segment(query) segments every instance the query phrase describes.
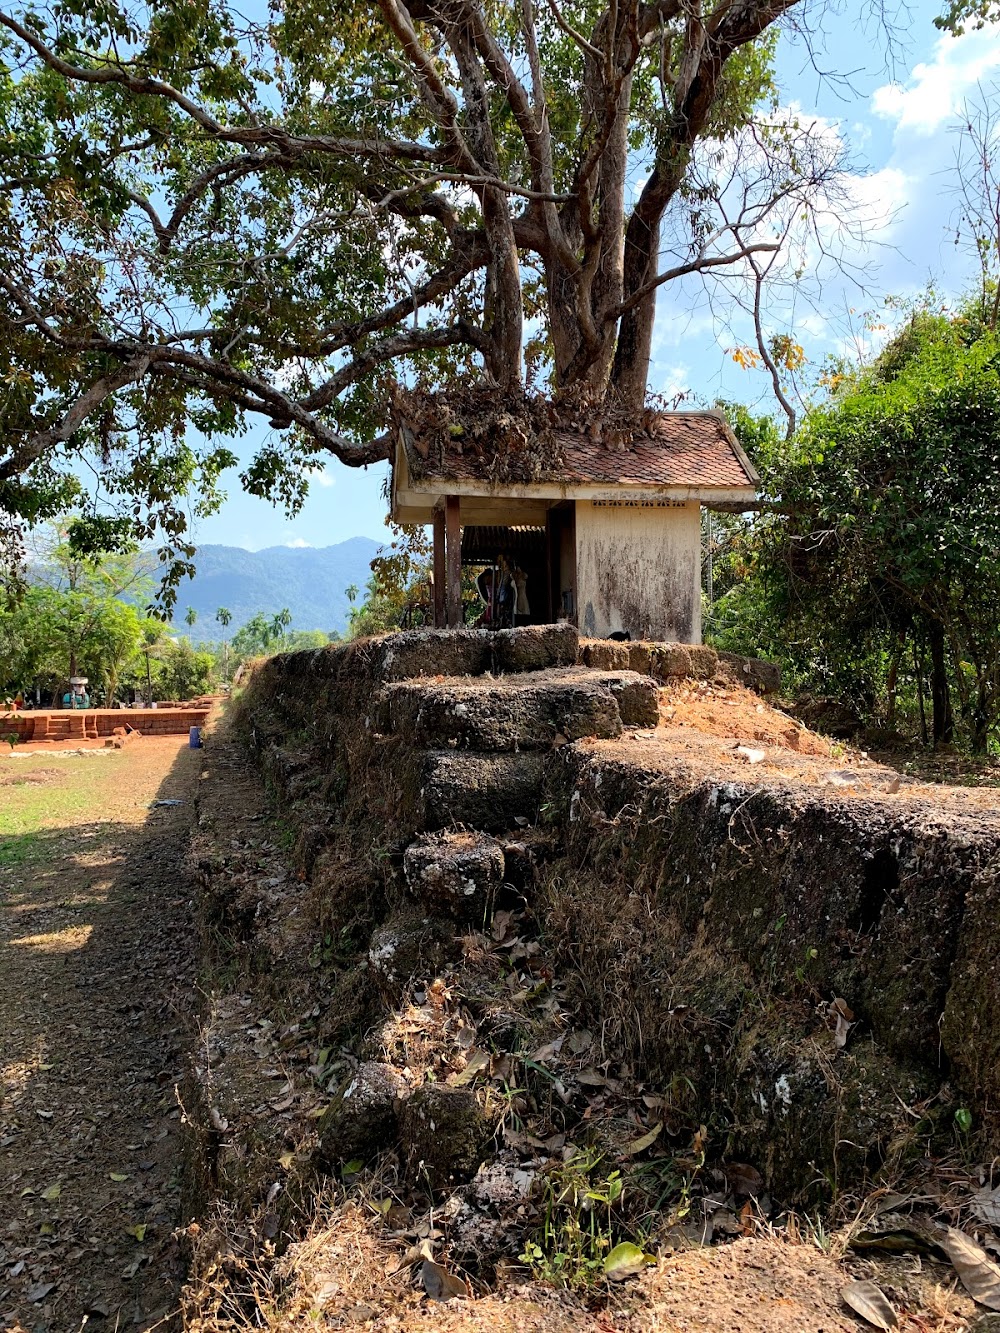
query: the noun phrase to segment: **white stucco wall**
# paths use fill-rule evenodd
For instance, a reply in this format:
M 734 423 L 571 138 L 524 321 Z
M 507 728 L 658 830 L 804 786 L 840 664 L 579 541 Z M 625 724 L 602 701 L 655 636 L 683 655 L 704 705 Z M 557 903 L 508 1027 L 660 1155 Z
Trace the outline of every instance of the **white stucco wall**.
M 700 505 L 696 502 L 650 500 L 625 503 L 613 499 L 602 503 L 576 501 L 576 534 L 578 623 L 581 634 L 600 638 L 616 631 L 630 631 L 632 638 L 695 643 L 701 642 L 701 544 Z

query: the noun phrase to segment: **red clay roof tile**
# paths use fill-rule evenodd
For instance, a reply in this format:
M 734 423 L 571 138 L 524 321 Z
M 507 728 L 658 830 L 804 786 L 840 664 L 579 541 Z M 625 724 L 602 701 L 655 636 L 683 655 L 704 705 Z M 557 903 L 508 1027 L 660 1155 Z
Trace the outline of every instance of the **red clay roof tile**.
M 736 446 L 722 416 L 709 412 L 665 413 L 657 418 L 651 430 L 643 433 L 624 445 L 603 443 L 574 430 L 558 430 L 554 434 L 563 457 L 562 465 L 541 471 L 535 481 L 574 484 L 710 488 L 744 488 L 756 486 L 757 477 Z M 439 457 L 420 462 L 420 477 L 430 480 L 487 480 L 481 453 L 464 452 L 460 438 L 440 451 Z

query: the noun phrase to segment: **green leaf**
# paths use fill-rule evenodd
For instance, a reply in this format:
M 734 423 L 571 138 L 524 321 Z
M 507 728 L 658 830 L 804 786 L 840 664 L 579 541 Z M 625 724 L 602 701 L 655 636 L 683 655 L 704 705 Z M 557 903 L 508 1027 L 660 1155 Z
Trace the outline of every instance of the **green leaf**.
M 606 1257 L 603 1264 L 604 1273 L 610 1280 L 620 1281 L 640 1273 L 646 1266 L 656 1264 L 656 1257 L 645 1252 L 642 1248 L 630 1242 L 621 1242 L 612 1249 Z
M 41 1197 L 45 1201 L 55 1201 L 59 1199 L 61 1195 L 61 1186 L 58 1184 L 54 1184 L 43 1191 Z

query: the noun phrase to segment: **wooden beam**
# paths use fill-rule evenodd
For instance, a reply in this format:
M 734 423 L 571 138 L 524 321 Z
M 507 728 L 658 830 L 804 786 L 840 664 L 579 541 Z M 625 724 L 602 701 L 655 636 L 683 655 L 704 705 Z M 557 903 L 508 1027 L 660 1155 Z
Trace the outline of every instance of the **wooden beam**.
M 433 599 L 433 621 L 435 628 L 443 628 L 446 624 L 446 526 L 444 508 L 439 505 L 433 510 L 433 576 L 434 580 Z
M 558 604 L 558 556 L 556 520 L 553 512 L 550 508 L 546 514 L 546 618 L 548 623 L 555 623 Z
M 449 628 L 456 628 L 462 625 L 461 576 L 461 546 L 460 501 L 459 496 L 447 495 L 445 502 L 446 553 L 447 623 Z

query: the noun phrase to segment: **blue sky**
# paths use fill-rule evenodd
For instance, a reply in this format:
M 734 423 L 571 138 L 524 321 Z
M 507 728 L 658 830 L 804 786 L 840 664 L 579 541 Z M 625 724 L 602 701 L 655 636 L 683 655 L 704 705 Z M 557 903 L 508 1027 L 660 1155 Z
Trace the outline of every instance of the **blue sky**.
M 955 39 L 938 32 L 932 21 L 944 4 L 920 0 L 897 14 L 891 51 L 874 21 L 866 21 L 854 0 L 835 15 L 831 4 L 809 4 L 814 17 L 825 22 L 816 64 L 850 77 L 834 81 L 819 76 L 802 41 L 782 33 L 777 70 L 783 105 L 844 143 L 851 159 L 850 209 L 868 218 L 874 243 L 857 259 L 869 265 L 863 290 L 831 273 L 814 308 L 797 307 L 794 333 L 813 365 L 881 335 L 866 330 L 866 316 L 883 308 L 885 295 L 916 297 L 932 283 L 941 294 L 955 296 L 970 279 L 968 258 L 954 243 L 957 202 L 953 193 L 956 115 L 977 86 L 1000 81 L 1000 24 Z M 357 535 L 385 537 L 384 466 L 350 470 L 334 461 L 313 477 L 304 510 L 292 521 L 266 502 L 243 494 L 234 475 L 228 499 L 219 514 L 197 524 L 196 539 L 258 549 L 271 545 L 326 546 Z M 701 280 L 691 279 L 660 297 L 650 387 L 661 392 L 687 391 L 690 402 L 710 401 L 721 395 L 770 409 L 764 374 L 740 369 L 731 358 L 733 346 L 750 338 L 747 325 L 723 326 L 709 307 Z M 249 456 L 262 433 L 248 436 L 240 450 Z M 890 324 L 892 313 L 874 320 Z

